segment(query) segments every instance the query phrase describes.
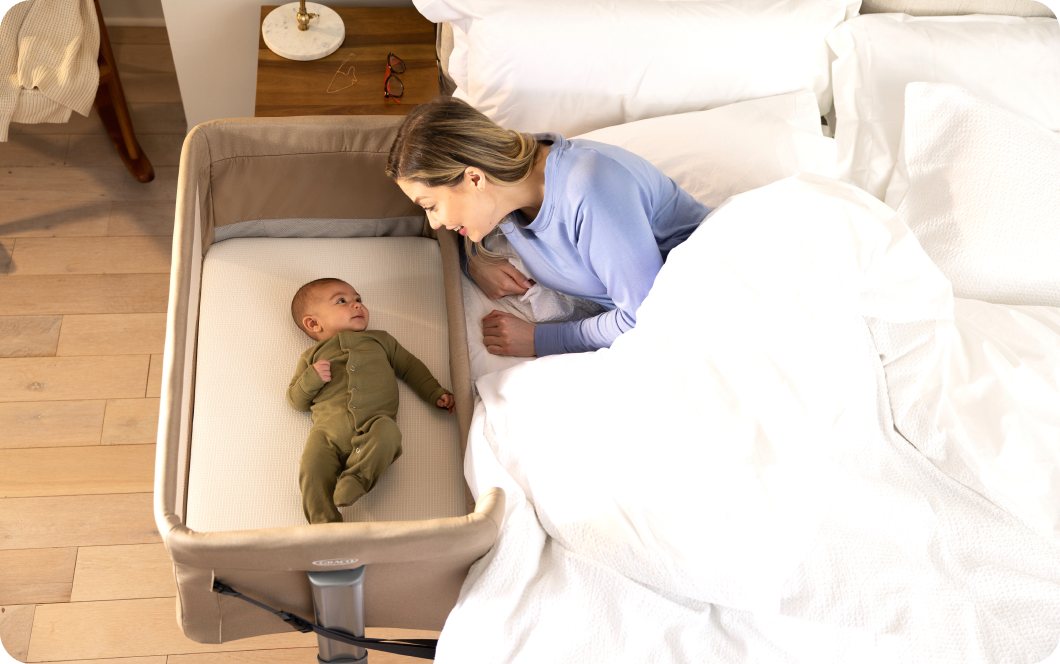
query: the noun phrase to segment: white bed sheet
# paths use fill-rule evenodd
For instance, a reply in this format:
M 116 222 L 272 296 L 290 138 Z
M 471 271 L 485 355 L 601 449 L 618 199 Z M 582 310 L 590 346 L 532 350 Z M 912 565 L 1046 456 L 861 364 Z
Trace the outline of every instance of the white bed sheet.
M 437 662 L 515 661 L 1037 662 L 1054 652 L 1060 635 L 1060 547 L 1057 540 L 927 456 L 900 435 L 904 385 L 887 373 L 897 365 L 876 347 L 883 330 L 927 330 L 931 338 L 972 338 L 969 326 L 947 326 L 938 313 L 954 306 L 949 286 L 892 210 L 857 189 L 817 176 L 799 176 L 731 199 L 712 214 L 692 238 L 673 253 L 638 315 L 638 326 L 605 351 L 540 359 L 478 380 L 484 406 L 476 410 L 464 470 L 474 491 L 502 485 L 509 497 L 507 518 L 494 549 L 473 567 L 442 635 Z M 964 422 L 997 418 L 997 411 L 977 407 L 977 397 L 996 403 L 996 393 L 953 385 Z M 1023 341 L 1040 366 L 1057 368 L 1054 339 L 1039 328 L 1039 343 Z M 1056 396 L 1043 388 L 1034 421 L 1046 422 L 1060 414 Z M 939 343 L 927 350 L 939 356 L 957 346 Z

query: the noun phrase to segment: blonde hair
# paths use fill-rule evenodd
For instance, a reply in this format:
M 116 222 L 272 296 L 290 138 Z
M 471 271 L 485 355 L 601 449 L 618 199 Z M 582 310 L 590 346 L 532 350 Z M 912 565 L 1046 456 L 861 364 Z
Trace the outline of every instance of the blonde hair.
M 491 183 L 501 186 L 520 184 L 532 174 L 540 146 L 531 134 L 504 129 L 465 102 L 451 97 L 437 97 L 431 101 L 418 106 L 409 113 L 400 128 L 390 151 L 385 172 L 390 178 L 422 183 L 429 187 L 454 186 L 462 182 L 466 168 L 470 166 L 480 169 Z M 464 237 L 469 256 L 473 253 L 493 258 L 504 257 L 483 248 L 482 242 L 476 243 Z

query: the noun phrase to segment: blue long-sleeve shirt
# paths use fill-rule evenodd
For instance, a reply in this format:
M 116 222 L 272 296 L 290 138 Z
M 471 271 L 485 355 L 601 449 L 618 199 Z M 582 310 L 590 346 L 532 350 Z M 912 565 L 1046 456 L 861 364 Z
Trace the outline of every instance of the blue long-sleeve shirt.
M 647 295 L 669 251 L 689 237 L 711 209 L 696 200 L 650 162 L 622 148 L 587 140 L 567 140 L 556 133 L 536 134 L 538 141 L 552 142 L 545 166 L 545 201 L 532 223 L 516 209 L 501 229 L 534 279 L 544 287 L 602 304 L 610 310 L 585 320 L 536 325 L 535 344 L 537 356 L 594 350 L 609 346 L 619 335 L 635 326 L 637 310 Z

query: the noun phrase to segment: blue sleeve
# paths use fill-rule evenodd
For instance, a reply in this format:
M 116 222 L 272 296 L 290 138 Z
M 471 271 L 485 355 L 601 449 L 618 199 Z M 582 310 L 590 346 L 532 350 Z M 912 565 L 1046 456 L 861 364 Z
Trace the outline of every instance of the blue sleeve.
M 538 356 L 575 352 L 586 352 L 610 346 L 617 337 L 635 326 L 637 310 L 648 294 L 663 263 L 662 256 L 651 226 L 650 212 L 652 203 L 649 192 L 631 181 L 629 173 L 620 165 L 610 160 L 603 160 L 594 171 L 592 181 L 570 182 L 571 187 L 588 187 L 576 215 L 576 246 L 583 261 L 604 285 L 616 308 L 588 319 L 562 323 L 538 325 L 535 330 L 535 348 Z

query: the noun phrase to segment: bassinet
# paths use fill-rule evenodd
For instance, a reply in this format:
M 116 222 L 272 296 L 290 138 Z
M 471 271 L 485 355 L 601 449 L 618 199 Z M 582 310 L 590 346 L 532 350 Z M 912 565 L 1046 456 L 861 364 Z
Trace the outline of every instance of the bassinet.
M 215 578 L 272 607 L 312 618 L 313 602 L 307 572 L 365 567 L 364 589 L 366 626 L 440 630 L 455 601 L 470 564 L 492 547 L 504 510 L 504 494 L 498 489 L 472 504 L 460 473 L 473 408 L 456 241 L 453 232 L 431 230 L 423 214 L 384 173 L 385 159 L 402 117 L 343 117 L 219 120 L 195 127 L 184 143 L 180 166 L 155 483 L 155 518 L 174 566 L 177 588 L 177 620 L 185 635 L 199 643 L 217 643 L 293 629 L 273 615 L 235 599 L 211 591 Z M 247 284 L 204 283 L 204 259 L 218 238 L 278 235 L 289 237 L 385 237 L 408 242 L 408 238 L 427 238 L 441 270 L 432 280 L 444 282 L 444 307 L 435 329 L 447 330 L 448 371 L 457 406 L 453 436 L 436 453 L 451 459 L 458 476 L 456 516 L 430 514 L 431 497 L 413 520 L 379 520 L 380 511 L 371 520 L 312 526 L 292 525 L 201 532 L 188 527 L 188 505 L 203 482 L 191 479 L 196 437 L 196 401 L 197 361 L 203 354 L 204 295 Z M 199 500 L 206 510 L 232 511 L 224 500 Z M 243 467 L 220 470 L 235 477 L 246 472 Z M 231 418 L 239 419 L 238 407 L 228 406 Z M 277 243 L 292 241 L 272 238 L 254 242 Z M 293 368 L 296 356 L 283 359 Z

